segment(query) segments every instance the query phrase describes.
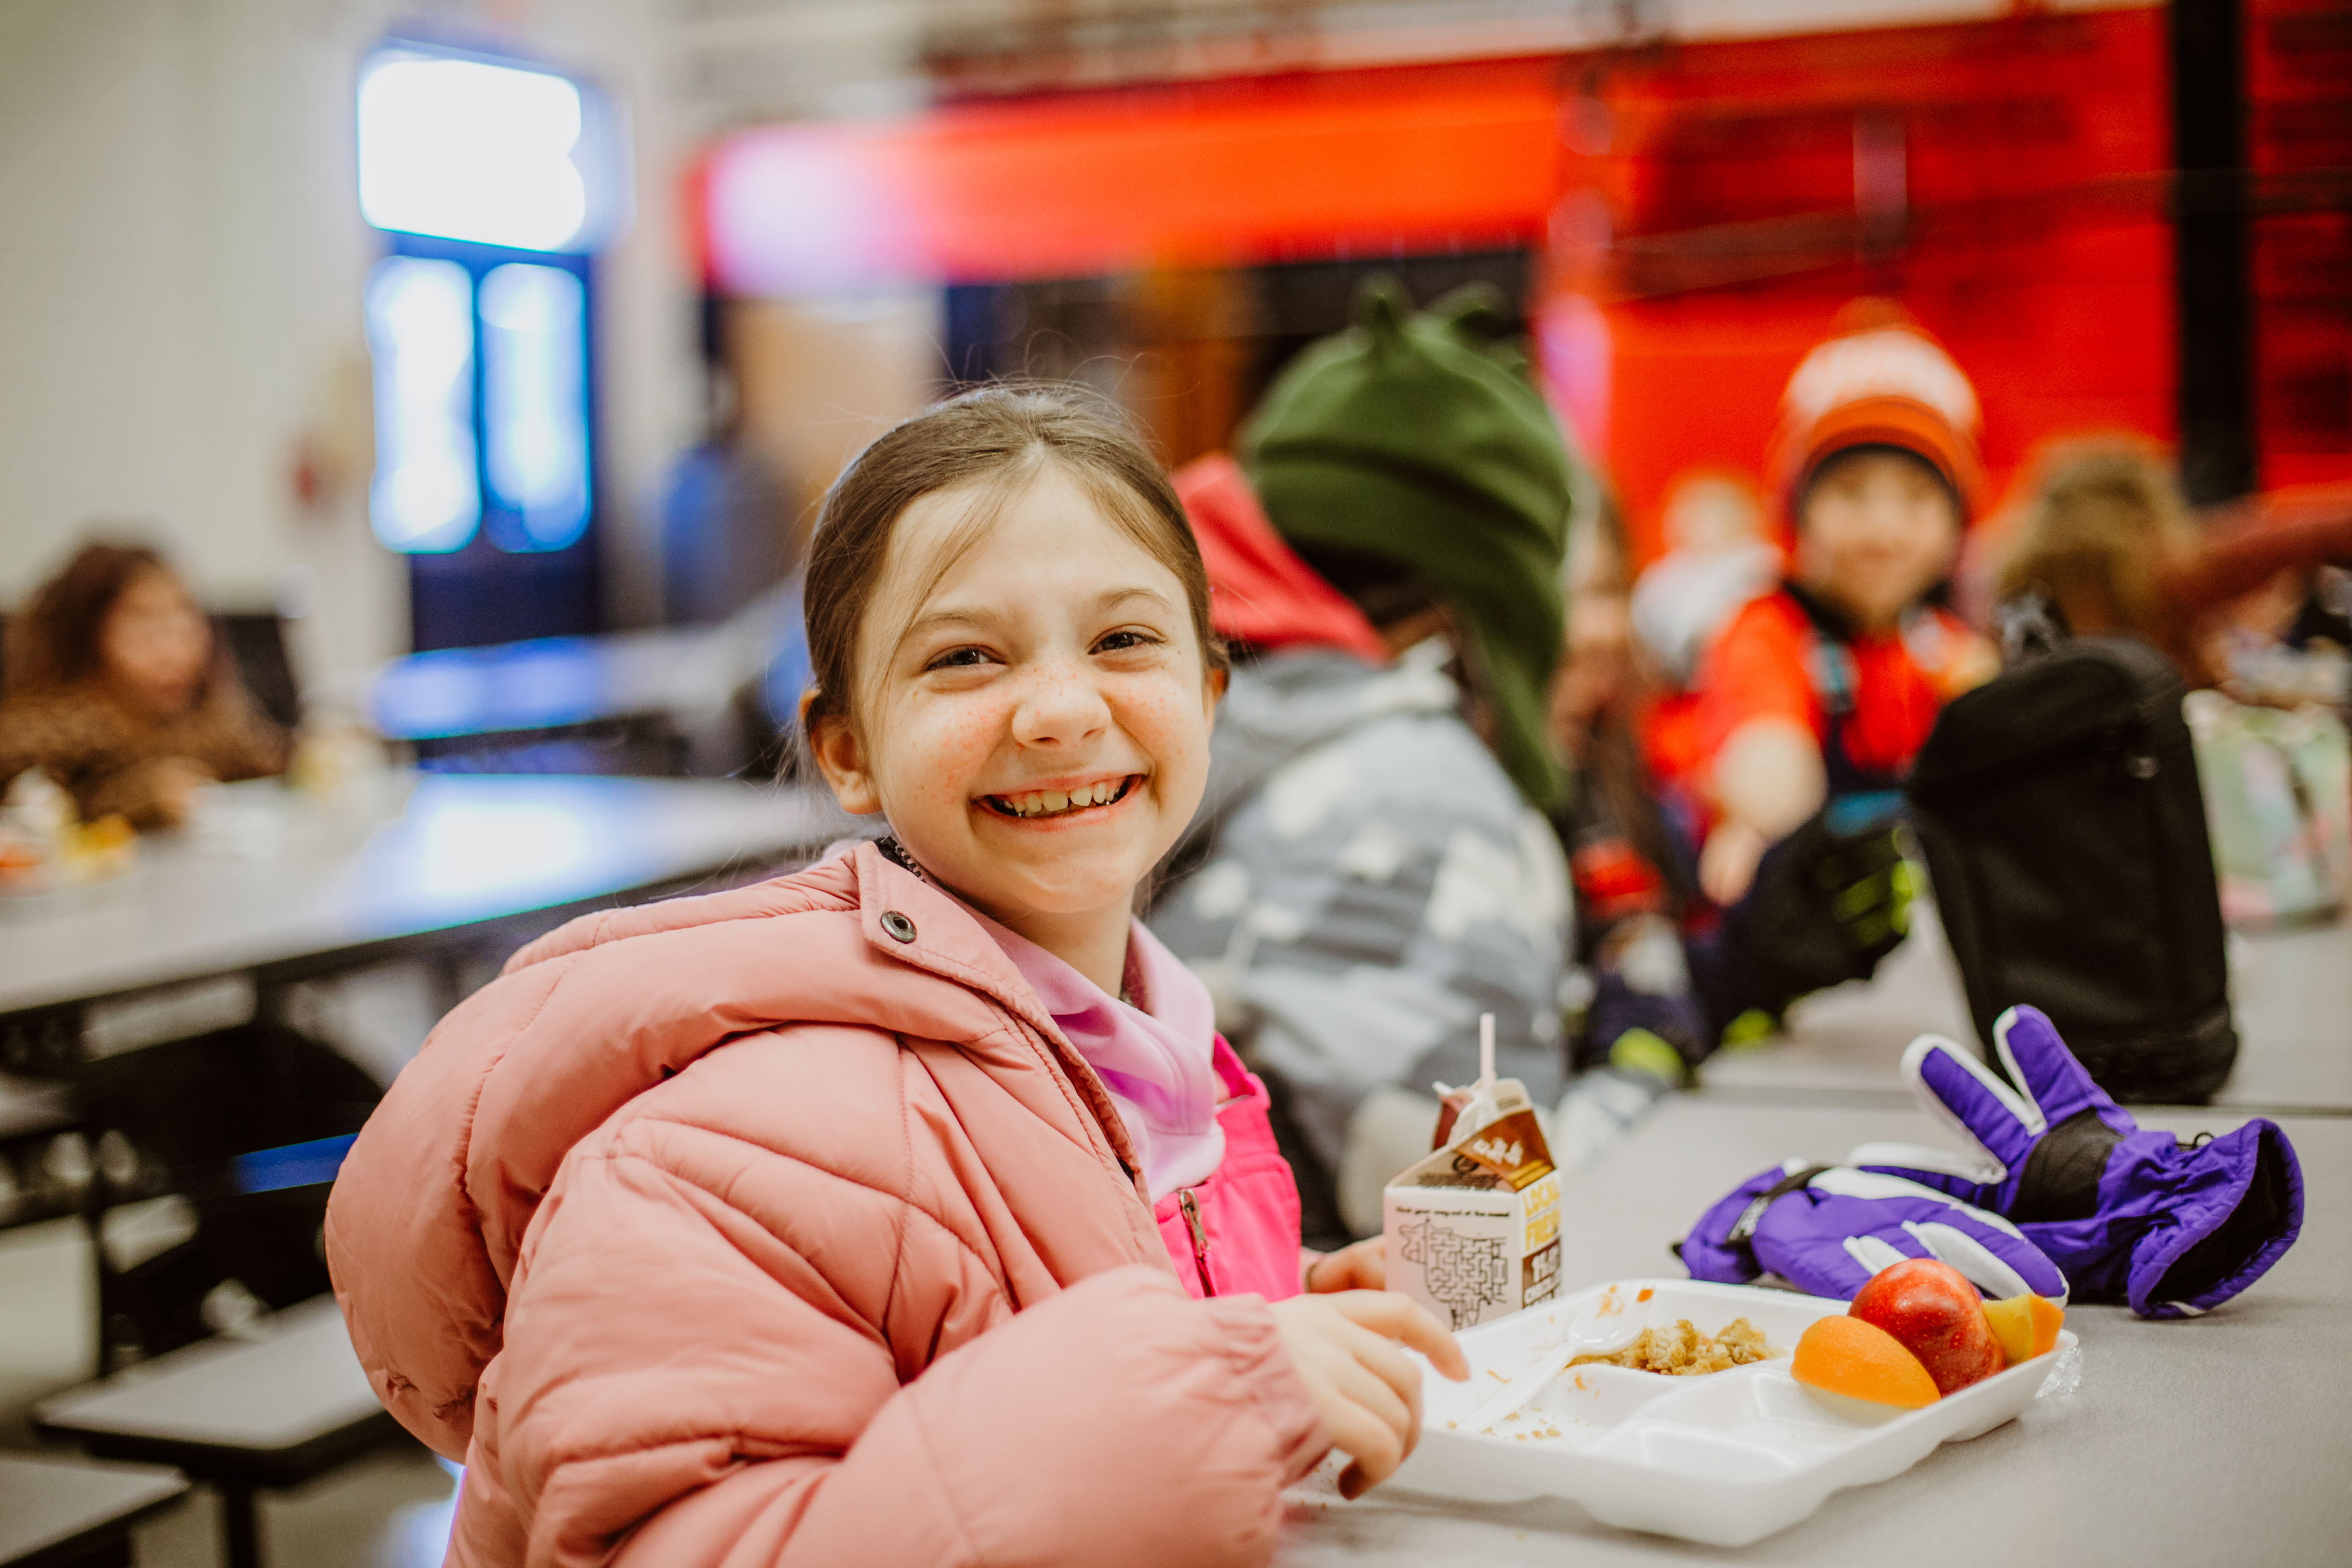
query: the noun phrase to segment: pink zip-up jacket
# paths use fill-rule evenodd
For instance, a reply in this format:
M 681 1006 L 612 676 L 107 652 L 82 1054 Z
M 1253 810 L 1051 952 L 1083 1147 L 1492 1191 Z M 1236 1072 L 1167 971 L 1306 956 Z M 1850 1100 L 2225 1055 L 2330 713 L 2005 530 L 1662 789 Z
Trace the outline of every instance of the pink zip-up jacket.
M 1189 1280 L 1175 1275 L 1161 1227 L 1192 1249 L 1173 1194 L 1153 1213 L 1118 1114 L 1003 952 L 962 907 L 866 846 L 797 875 L 734 891 L 584 918 L 532 944 L 442 1024 L 358 1138 L 336 1183 L 326 1226 L 327 1256 L 357 1352 L 385 1406 L 428 1446 L 467 1465 L 449 1557 L 453 1564 L 1209 1564 L 1265 1563 L 1274 1547 L 1282 1490 L 1328 1447 L 1263 1298 L 1224 1293 L 1236 1279 L 1295 1276 L 1297 1236 L 1269 1237 L 1267 1182 L 1291 1179 L 1263 1132 L 1263 1090 L 1221 1051 L 1235 1149 L 1195 1194 L 1206 1244 Z

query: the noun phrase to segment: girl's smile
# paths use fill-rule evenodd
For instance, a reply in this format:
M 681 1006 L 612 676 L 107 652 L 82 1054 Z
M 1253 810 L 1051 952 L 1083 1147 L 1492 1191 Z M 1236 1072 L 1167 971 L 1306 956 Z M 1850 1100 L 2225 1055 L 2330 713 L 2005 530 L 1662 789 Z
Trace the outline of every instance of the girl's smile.
M 1123 803 L 1144 775 L 1129 773 L 1121 776 L 1078 783 L 1062 782 L 1021 792 L 982 795 L 980 803 L 999 816 L 1040 826 L 1067 822 L 1084 813 L 1098 812 Z

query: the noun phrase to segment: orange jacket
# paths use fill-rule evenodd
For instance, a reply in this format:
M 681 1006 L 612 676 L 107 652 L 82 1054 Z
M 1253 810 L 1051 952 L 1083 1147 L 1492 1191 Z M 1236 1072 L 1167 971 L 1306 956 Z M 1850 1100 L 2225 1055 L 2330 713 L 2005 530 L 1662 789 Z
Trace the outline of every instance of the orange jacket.
M 1982 641 L 1956 617 L 1940 609 L 1922 608 L 1902 630 L 1856 637 L 1842 646 L 1852 661 L 1844 676 L 1852 705 L 1840 735 L 1850 761 L 1859 769 L 1893 773 L 1904 773 L 1928 733 L 1942 705 L 1988 670 Z M 1708 767 L 1734 731 L 1758 718 L 1780 718 L 1806 727 L 1825 743 L 1830 729 L 1816 664 L 1827 643 L 1795 601 L 1784 592 L 1752 600 L 1735 616 L 1707 652 L 1697 685 L 1696 760 Z

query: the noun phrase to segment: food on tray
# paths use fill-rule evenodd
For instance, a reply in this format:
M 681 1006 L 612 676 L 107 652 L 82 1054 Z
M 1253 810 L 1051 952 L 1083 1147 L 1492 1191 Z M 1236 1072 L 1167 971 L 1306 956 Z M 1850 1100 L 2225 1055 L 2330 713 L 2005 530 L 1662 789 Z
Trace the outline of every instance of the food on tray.
M 1848 1316 L 1884 1330 L 1923 1364 L 1940 1393 L 1948 1394 L 2003 1371 L 2009 1363 L 1975 1287 L 1955 1268 L 1934 1258 L 1908 1258 L 1879 1271 L 1853 1296 Z
M 1644 1328 L 1631 1345 L 1614 1353 L 1577 1356 L 1569 1365 L 1607 1364 L 1666 1375 L 1699 1375 L 1765 1360 L 1780 1353 L 1769 1347 L 1764 1334 L 1743 1317 L 1733 1321 L 1712 1337 L 1702 1335 L 1689 1319 L 1679 1320 L 1672 1329 Z
M 40 847 L 27 840 L 11 836 L 0 836 L 0 888 L 20 879 L 28 884 L 47 865 L 47 858 Z
M 1801 1335 L 1791 1361 L 1791 1375 L 1824 1404 L 1847 1415 L 1883 1415 L 1866 1407 L 1921 1408 L 1937 1401 L 1942 1393 L 1917 1357 L 1886 1331 L 1855 1316 L 1829 1316 L 1814 1321 Z M 1864 1410 L 1844 1409 L 1844 1402 L 1858 1402 Z
M 2053 1350 L 2064 1313 L 2060 1305 L 2036 1294 L 2029 1294 L 1984 1303 L 1982 1310 L 2002 1349 L 2007 1363 L 2012 1366 Z
M 1873 1278 L 1854 1298 L 1845 1317 L 1818 1320 L 1801 1336 L 1792 1361 L 1791 1374 L 1824 1405 L 1858 1418 L 1883 1419 L 1888 1406 L 1912 1410 L 2054 1348 L 2063 1311 L 2056 1303 L 2032 1294 L 1987 1303 L 1958 1271 L 1935 1259 L 1914 1258 L 1891 1266 Z
M 89 824 L 79 822 L 71 798 L 37 767 L 18 774 L 0 799 L 0 895 L 20 896 L 49 893 L 69 886 L 107 880 L 130 869 L 137 854 L 136 834 L 125 818 L 113 814 Z

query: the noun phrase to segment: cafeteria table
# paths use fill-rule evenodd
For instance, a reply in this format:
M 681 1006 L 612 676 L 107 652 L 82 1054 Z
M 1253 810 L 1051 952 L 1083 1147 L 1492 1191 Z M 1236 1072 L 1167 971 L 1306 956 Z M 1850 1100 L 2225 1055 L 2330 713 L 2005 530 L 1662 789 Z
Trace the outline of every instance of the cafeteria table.
M 299 1486 L 398 1432 L 357 1360 L 334 1297 L 324 1295 L 246 1326 L 237 1338 L 215 1337 L 170 1352 L 113 1377 L 53 1396 L 35 1407 L 34 1425 L 44 1433 L 76 1440 L 100 1458 L 159 1462 L 213 1486 L 222 1497 L 223 1560 L 227 1568 L 258 1568 L 265 1561 L 256 1490 Z
M 2345 1353 L 2346 1304 L 2352 1300 L 2352 1117 L 2282 1117 L 2304 1164 L 2307 1209 L 2300 1241 L 2252 1290 L 2199 1321 L 2148 1322 L 2118 1307 L 2075 1306 L 2066 1322 L 2082 1338 L 2081 1380 L 2073 1393 L 2039 1398 L 2019 1420 L 1968 1443 L 1946 1445 L 1893 1480 L 1834 1493 L 1811 1518 L 1736 1552 L 1738 1562 L 1830 1568 L 1958 1568 L 2066 1563 L 2321 1564 L 2346 1561 L 2352 1540 L 2352 1354 Z M 1833 1161 L 1864 1141 L 1949 1142 L 1924 1113 L 1906 1106 L 1765 1104 L 1704 1092 L 1673 1099 L 1568 1184 L 1562 1196 L 1563 1293 L 1618 1279 L 1684 1277 L 1666 1249 L 1713 1201 L 1753 1172 L 1792 1154 Z M 1565 1500 L 1482 1506 L 1380 1489 L 1353 1504 L 1338 1497 L 1329 1463 L 1289 1494 L 1279 1563 L 1289 1568 L 1343 1563 L 1448 1568 L 1727 1562 L 1731 1552 L 1604 1527 Z M 2141 1121 L 2187 1137 L 2239 1124 L 2242 1111 L 2141 1109 Z
M 409 655 L 385 664 L 370 683 L 366 701 L 371 726 L 384 739 L 411 746 L 419 759 L 486 754 L 543 741 L 584 741 L 613 753 L 632 773 L 671 772 L 686 760 L 693 734 L 721 717 L 736 687 L 760 667 L 758 640 L 742 635 L 757 626 L 652 630 L 593 637 L 553 637 L 487 647 L 438 649 Z
M 446 952 L 454 945 L 509 948 L 569 914 L 705 885 L 720 886 L 822 846 L 847 819 L 804 790 L 712 780 L 425 773 L 395 811 L 373 820 L 336 817 L 269 782 L 226 786 L 191 832 L 144 840 L 135 868 L 114 882 L 56 896 L 47 908 L 24 902 L 0 909 L 0 1024 L 113 999 L 136 999 L 163 988 L 244 977 L 265 988 L 392 958 Z
M 1931 904 L 1916 903 L 1913 936 L 1885 960 L 1873 983 L 1843 985 L 1803 1000 L 1790 1010 L 1787 1036 L 1764 1051 L 1719 1054 L 1703 1070 L 1708 1088 L 1783 1100 L 1908 1099 L 1897 1070 L 1903 1047 L 1917 1033 L 1937 1031 L 1969 1046 L 1977 1042 L 1956 968 Z M 2254 1111 L 2352 1111 L 2352 927 L 2350 921 L 2267 931 L 2230 933 L 2227 947 L 2233 1006 L 2242 1043 L 2239 1061 L 2214 1102 Z
M 98 1464 L 78 1459 L 0 1454 L 0 1564 L 7 1568 L 128 1568 L 134 1561 L 131 1532 L 135 1526 L 177 1505 L 189 1490 L 189 1481 L 174 1469 L 143 1465 Z

